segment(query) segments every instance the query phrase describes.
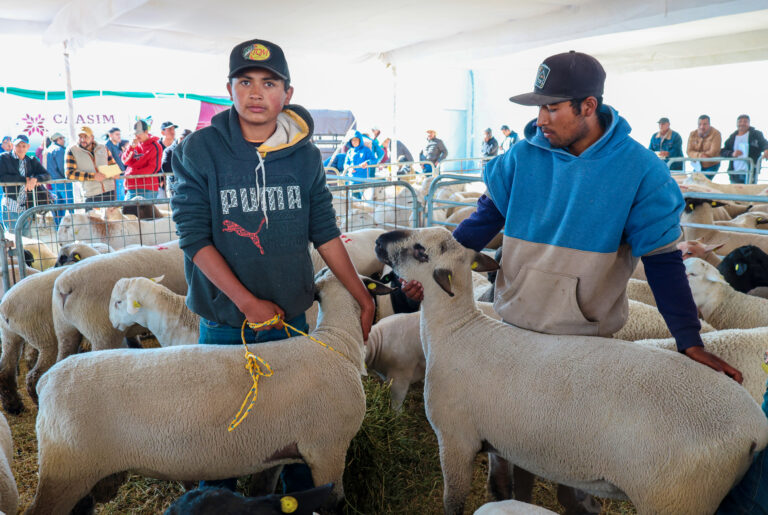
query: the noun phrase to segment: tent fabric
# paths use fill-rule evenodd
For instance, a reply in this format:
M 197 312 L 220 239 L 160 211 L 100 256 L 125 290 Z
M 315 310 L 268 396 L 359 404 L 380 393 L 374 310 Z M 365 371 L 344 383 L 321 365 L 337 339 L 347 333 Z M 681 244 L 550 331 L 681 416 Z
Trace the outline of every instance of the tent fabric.
M 240 0 L 214 3 L 202 0 L 111 0 L 107 2 L 38 0 L 31 4 L 0 0 L 0 34 L 39 34 L 52 44 L 67 40 L 76 45 L 91 41 L 116 41 L 205 53 L 225 54 L 238 42 L 253 38 L 256 26 L 260 38 L 278 41 L 288 54 L 318 57 L 331 62 L 379 59 L 386 63 L 397 64 L 427 59 L 464 66 L 478 59 L 498 57 L 574 39 L 659 27 L 766 9 L 765 0 L 581 0 L 535 2 L 524 0 L 477 0 L 473 3 L 454 0 L 392 0 L 385 9 L 372 10 L 365 2 L 342 0 L 333 3 L 299 0 L 289 3 L 244 2 Z M 732 62 L 749 60 L 768 48 L 766 40 L 743 54 L 739 52 L 740 37 L 730 43 L 724 38 L 726 46 L 713 60 L 719 63 L 726 59 Z M 703 49 L 692 57 L 700 62 L 707 60 L 709 49 Z M 728 33 L 739 34 L 744 31 L 737 22 L 728 27 Z M 635 49 L 644 54 L 642 48 L 657 43 L 650 40 Z M 681 40 L 702 38 L 706 32 L 695 37 L 680 36 Z M 768 29 L 765 25 L 750 30 Z
M 173 97 L 182 98 L 204 102 L 217 105 L 229 106 L 233 103 L 229 98 L 209 96 L 187 93 L 163 93 L 141 92 L 109 91 L 107 90 L 73 90 L 73 98 L 81 98 L 105 96 L 132 98 L 164 98 Z M 48 91 L 34 90 L 12 87 L 6 87 L 0 86 L 0 93 L 4 93 L 21 97 L 39 100 L 65 100 L 65 91 Z

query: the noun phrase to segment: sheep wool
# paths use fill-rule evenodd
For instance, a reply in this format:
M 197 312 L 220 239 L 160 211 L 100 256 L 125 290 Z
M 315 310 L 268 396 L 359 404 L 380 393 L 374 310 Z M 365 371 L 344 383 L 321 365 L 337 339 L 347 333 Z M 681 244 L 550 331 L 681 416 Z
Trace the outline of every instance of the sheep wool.
M 11 467 L 14 449 L 11 431 L 5 416 L 0 413 L 0 451 L 3 451 L 0 455 L 0 512 L 7 514 L 16 514 L 18 506 L 18 492 L 16 482 Z
M 474 515 L 551 515 L 557 513 L 544 508 L 514 500 L 508 500 L 504 501 L 487 503 L 474 512 Z
M 361 425 L 365 412 L 365 400 L 361 377 L 365 370 L 359 305 L 334 276 L 325 269 L 315 279 L 321 306 L 318 327 L 311 335 L 340 351 L 346 358 L 302 336 L 249 346 L 251 351 L 268 362 L 275 374 L 259 382 L 258 397 L 250 416 L 231 433 L 226 430 L 253 382 L 245 370 L 242 346 L 195 345 L 169 347 L 140 352 L 125 349 L 77 354 L 57 363 L 39 382 L 40 404 L 36 425 L 39 449 L 39 483 L 29 515 L 68 513 L 100 480 L 115 473 L 130 470 L 160 479 L 185 481 L 222 479 L 250 474 L 282 464 L 295 463 L 302 458 L 309 464 L 315 484 L 334 483 L 331 507 L 343 498 L 342 478 L 348 446 Z M 131 388 L 125 388 L 126 376 L 131 378 Z
M 377 239 L 376 254 L 401 277 L 421 282 L 425 290 L 421 310 L 421 336 L 426 350 L 425 409 L 438 438 L 444 481 L 444 506 L 446 514 L 461 514 L 471 484 L 473 459 L 483 448 L 533 473 L 601 497 L 629 498 L 640 513 L 700 514 L 714 512 L 721 500 L 748 468 L 755 453 L 768 445 L 768 420 L 749 393 L 729 378 L 680 354 L 601 337 L 540 334 L 489 319 L 476 308 L 471 289 L 471 269 L 485 272 L 498 266 L 491 258 L 462 247 L 443 227 L 389 232 Z
M 698 258 L 692 258 L 684 261 L 689 282 L 695 303 L 704 319 L 716 329 L 743 329 L 768 326 L 768 299 L 738 292 L 731 287 L 715 267 Z

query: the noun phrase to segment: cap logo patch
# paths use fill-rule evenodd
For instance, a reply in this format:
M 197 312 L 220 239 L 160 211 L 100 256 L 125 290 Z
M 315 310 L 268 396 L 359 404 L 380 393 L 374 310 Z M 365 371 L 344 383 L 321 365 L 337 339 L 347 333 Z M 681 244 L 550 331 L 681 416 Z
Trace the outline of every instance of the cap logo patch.
M 254 61 L 263 61 L 269 59 L 271 54 L 268 48 L 261 44 L 253 44 L 255 45 L 250 45 L 243 50 L 243 58 Z
M 538 69 L 535 83 L 535 87 L 541 89 L 543 88 L 550 72 L 550 68 L 545 64 L 541 64 Z

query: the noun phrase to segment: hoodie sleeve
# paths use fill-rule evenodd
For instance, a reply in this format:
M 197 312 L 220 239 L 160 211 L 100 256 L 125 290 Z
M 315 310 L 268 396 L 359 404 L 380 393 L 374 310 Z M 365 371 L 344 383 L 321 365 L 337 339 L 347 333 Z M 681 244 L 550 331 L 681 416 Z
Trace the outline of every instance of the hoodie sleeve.
M 625 224 L 624 234 L 634 257 L 640 257 L 664 249 L 677 241 L 681 235 L 680 222 L 681 213 L 684 207 L 684 201 L 678 185 L 671 176 L 666 166 L 661 160 L 653 165 L 653 169 L 648 173 L 639 186 Z
M 172 168 L 176 178 L 175 189 L 176 193 L 171 200 L 172 213 L 173 221 L 176 223 L 180 247 L 191 260 L 201 248 L 213 245 L 212 234 L 212 221 L 208 182 L 206 177 L 194 170 L 192 164 L 185 157 L 182 145 L 175 150 L 172 157 Z
M 506 215 L 510 197 L 510 189 L 515 171 L 515 166 L 514 151 L 511 150 L 488 161 L 483 172 L 483 179 L 488 189 L 488 195 L 497 209 L 503 215 Z
M 333 206 L 332 195 L 328 188 L 326 183 L 325 172 L 321 164 L 317 169 L 317 173 L 309 194 L 310 209 L 309 218 L 309 239 L 316 248 L 341 235 L 341 233 L 336 223 L 336 214 Z

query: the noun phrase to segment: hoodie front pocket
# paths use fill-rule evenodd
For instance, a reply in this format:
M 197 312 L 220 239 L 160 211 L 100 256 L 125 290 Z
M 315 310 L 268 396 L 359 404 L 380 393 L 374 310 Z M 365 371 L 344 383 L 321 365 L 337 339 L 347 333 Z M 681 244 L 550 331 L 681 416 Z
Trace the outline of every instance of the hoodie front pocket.
M 577 296 L 578 277 L 573 275 L 539 270 L 524 265 L 514 281 L 498 296 L 494 307 L 504 320 L 519 327 L 547 334 L 597 335 L 599 323 L 586 319 L 579 306 Z

